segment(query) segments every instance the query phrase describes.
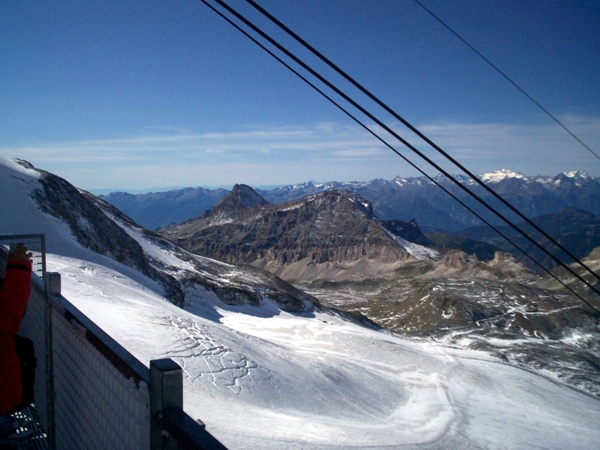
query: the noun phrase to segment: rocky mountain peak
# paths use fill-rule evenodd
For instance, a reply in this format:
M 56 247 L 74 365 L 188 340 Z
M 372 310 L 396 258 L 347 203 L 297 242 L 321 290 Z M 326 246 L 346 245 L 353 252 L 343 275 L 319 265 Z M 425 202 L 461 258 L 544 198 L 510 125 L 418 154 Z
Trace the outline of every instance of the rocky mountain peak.
M 467 255 L 466 253 L 459 250 L 451 250 L 445 255 L 440 262 L 440 264 L 447 268 L 459 269 L 464 267 L 472 261 L 477 259 L 476 257 Z
M 308 276 L 312 278 L 318 276 L 321 265 L 329 270 L 336 265 L 344 265 L 341 271 L 360 260 L 367 264 L 394 264 L 411 258 L 411 254 L 403 245 L 411 246 L 410 251 L 414 251 L 413 244 L 394 238 L 392 233 L 386 230 L 374 214 L 372 205 L 355 192 L 331 190 L 276 205 L 259 203 L 260 208 L 238 208 L 234 215 L 229 209 L 225 219 L 223 206 L 218 206 L 198 219 L 176 226 L 168 227 L 160 231 L 163 236 L 198 254 L 228 262 L 252 264 L 270 271 L 287 279 L 298 279 Z M 221 204 L 240 205 L 233 193 Z M 413 231 L 415 226 L 403 224 Z
M 576 186 L 581 188 L 589 185 L 594 180 L 585 171 L 581 170 L 571 171 L 561 173 L 556 176 L 553 181 L 554 184 L 559 185 L 563 183 L 570 186 Z
M 300 204 L 304 203 L 308 204 L 315 203 L 319 209 L 328 209 L 334 214 L 342 211 L 342 209 L 347 208 L 350 210 L 355 210 L 361 214 L 365 214 L 370 219 L 374 218 L 373 208 L 370 202 L 363 199 L 358 193 L 354 192 L 339 190 L 330 190 L 288 203 L 293 204 Z
M 199 218 L 195 218 L 187 221 L 186 224 L 191 224 L 190 227 L 197 227 L 196 222 L 201 221 L 204 225 L 216 226 L 241 220 L 245 220 L 246 215 L 255 213 L 248 211 L 253 211 L 256 209 L 259 211 L 267 207 L 271 204 L 262 197 L 251 187 L 243 184 L 236 184 L 230 192 L 228 193 L 210 210 L 205 211 Z
M 507 252 L 497 251 L 495 254 L 494 259 L 488 263 L 492 266 L 509 265 L 517 264 L 515 256 Z
M 247 208 L 257 206 L 265 206 L 271 204 L 262 197 L 251 187 L 244 184 L 236 184 L 230 192 L 215 205 L 214 209 L 223 209 L 230 208 L 234 209 L 241 208 Z
M 588 257 L 591 261 L 592 260 L 600 261 L 600 247 L 596 247 L 596 248 L 592 250 Z

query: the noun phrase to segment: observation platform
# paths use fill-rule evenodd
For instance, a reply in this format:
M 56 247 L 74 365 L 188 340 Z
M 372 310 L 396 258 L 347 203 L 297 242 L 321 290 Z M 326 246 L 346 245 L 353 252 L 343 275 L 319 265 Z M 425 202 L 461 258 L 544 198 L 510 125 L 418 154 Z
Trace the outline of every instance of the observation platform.
M 7 247 L 13 242 L 23 242 L 34 255 L 30 300 L 19 333 L 34 342 L 37 364 L 35 379 L 35 403 L 17 414 L 0 416 L 0 449 L 80 450 L 84 448 L 90 450 L 121 449 L 159 450 L 189 449 L 222 450 L 226 448 L 206 430 L 203 423 L 190 417 L 183 409 L 183 382 L 182 369 L 171 359 L 150 360 L 150 367 L 138 360 L 61 295 L 60 274 L 46 272 L 45 235 L 12 235 L 0 237 L 0 245 Z

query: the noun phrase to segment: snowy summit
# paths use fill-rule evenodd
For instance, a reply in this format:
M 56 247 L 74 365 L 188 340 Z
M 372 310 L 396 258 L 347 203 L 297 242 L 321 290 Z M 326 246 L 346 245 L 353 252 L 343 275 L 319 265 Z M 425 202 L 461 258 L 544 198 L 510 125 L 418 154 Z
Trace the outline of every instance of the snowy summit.
M 494 172 L 482 174 L 480 177 L 481 180 L 486 183 L 495 183 L 511 178 L 521 179 L 526 178 L 522 174 L 506 169 L 501 169 Z
M 578 179 L 590 179 L 590 177 L 585 171 L 581 170 L 575 170 L 577 171 L 572 171 L 564 172 L 564 175 L 569 178 Z

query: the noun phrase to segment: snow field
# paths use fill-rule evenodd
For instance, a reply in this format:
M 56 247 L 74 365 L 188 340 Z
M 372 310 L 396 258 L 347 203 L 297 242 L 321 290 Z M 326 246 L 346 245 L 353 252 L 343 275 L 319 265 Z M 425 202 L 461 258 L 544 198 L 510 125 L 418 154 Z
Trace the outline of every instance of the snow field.
M 196 299 L 187 305 L 196 315 L 174 307 L 153 292 L 130 281 L 123 286 L 123 278 L 107 269 L 83 270 L 79 267 L 68 269 L 65 258 L 60 258 L 65 295 L 102 327 L 144 362 L 154 358 L 171 357 L 181 364 L 186 374 L 185 408 L 189 413 L 205 422 L 209 431 L 231 448 L 360 448 L 462 445 L 490 448 L 594 448 L 600 438 L 594 424 L 600 415 L 600 402 L 533 374 L 488 360 L 478 360 L 479 352 L 450 350 L 435 344 L 410 341 L 350 324 L 328 314 L 316 314 L 312 317 L 279 312 L 274 306 L 233 308 L 219 303 L 213 294 L 197 289 Z M 90 277 L 97 282 L 90 286 Z

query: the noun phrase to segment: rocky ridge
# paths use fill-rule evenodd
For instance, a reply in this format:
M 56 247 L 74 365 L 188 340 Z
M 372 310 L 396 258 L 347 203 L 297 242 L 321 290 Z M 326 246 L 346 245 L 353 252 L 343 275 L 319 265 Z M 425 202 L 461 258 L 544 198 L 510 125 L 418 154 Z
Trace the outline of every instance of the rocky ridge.
M 251 188 L 238 185 L 214 207 L 198 218 L 159 230 L 162 236 L 195 253 L 227 262 L 252 264 L 290 280 L 319 278 L 319 273 L 329 272 L 339 274 L 343 272 L 366 276 L 379 270 L 392 270 L 410 259 L 434 258 L 439 256 L 435 251 L 409 241 L 404 237 L 413 237 L 422 242 L 427 242 L 415 223 L 383 222 L 376 217 L 370 204 L 355 193 L 330 191 L 277 205 L 272 205 L 252 194 L 253 202 L 247 206 L 238 200 L 242 191 L 248 196 Z
M 40 174 L 38 180 L 40 187 L 32 191 L 32 196 L 42 212 L 57 218 L 67 224 L 72 234 L 80 245 L 134 269 L 162 284 L 166 298 L 181 308 L 185 305 L 186 292 L 197 288 L 213 292 L 224 303 L 230 305 L 258 305 L 265 301 L 272 301 L 283 310 L 293 312 L 307 312 L 320 305 L 316 299 L 269 273 L 251 266 L 239 267 L 193 255 L 152 232 L 144 229 L 113 206 L 86 191 L 79 190 L 63 179 L 46 171 L 36 169 L 26 161 L 17 161 L 23 166 Z M 143 247 L 150 240 L 156 247 L 167 251 L 179 261 L 186 262 L 189 269 L 183 269 L 179 266 L 171 266 L 155 256 L 146 252 Z M 359 322 L 364 319 L 357 314 L 348 316 Z

